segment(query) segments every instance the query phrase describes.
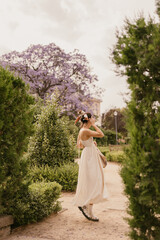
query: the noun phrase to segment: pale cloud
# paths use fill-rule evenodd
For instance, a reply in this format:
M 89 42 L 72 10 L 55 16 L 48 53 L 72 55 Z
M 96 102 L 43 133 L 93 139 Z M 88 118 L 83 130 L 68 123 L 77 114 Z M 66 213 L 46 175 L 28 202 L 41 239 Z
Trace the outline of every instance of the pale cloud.
M 139 13 L 143 11 L 145 16 L 149 14 L 153 16 L 155 11 L 155 0 L 145 1 L 147 0 L 88 0 L 10 0 L 0 1 L 1 5 L 0 10 L 0 27 L 1 31 L 0 50 L 0 54 L 2 54 L 14 50 L 21 51 L 25 49 L 31 44 L 48 44 L 53 42 L 67 52 L 79 49 L 82 54 L 85 54 L 90 63 L 93 72 L 98 75 L 99 81 L 98 86 L 102 87 L 106 90 L 103 97 L 102 112 L 107 108 L 114 106 L 123 107 L 125 104 L 121 93 L 125 93 L 128 91 L 126 81 L 115 74 L 114 67 L 109 58 L 110 56 L 110 50 L 116 42 L 115 34 L 116 28 L 122 28 L 126 16 L 132 19 Z

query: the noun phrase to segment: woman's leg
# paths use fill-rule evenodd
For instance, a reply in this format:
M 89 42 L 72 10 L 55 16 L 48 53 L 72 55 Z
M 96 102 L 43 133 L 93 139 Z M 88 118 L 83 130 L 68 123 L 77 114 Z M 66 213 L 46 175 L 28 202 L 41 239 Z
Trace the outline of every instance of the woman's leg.
M 92 219 L 92 220 L 96 221 L 100 221 L 99 220 L 95 215 L 94 217 L 93 210 L 93 203 L 90 203 L 88 206 L 88 212 Z

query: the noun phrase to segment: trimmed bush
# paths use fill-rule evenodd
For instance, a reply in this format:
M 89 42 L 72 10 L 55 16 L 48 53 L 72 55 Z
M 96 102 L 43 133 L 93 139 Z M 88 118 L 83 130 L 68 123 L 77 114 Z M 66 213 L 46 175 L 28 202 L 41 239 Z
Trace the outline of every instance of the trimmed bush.
M 24 151 L 26 151 L 28 142 L 28 138 L 32 132 L 32 112 L 30 106 L 33 102 L 33 98 L 27 94 L 28 90 L 25 85 L 25 84 L 20 78 L 15 76 L 6 70 L 0 67 L 0 214 L 10 214 L 13 206 L 15 205 L 15 199 L 19 196 L 21 192 L 26 192 L 29 184 L 27 177 L 26 179 L 27 171 L 27 167 L 25 162 L 20 159 Z
M 37 164 L 40 166 L 48 164 L 48 166 L 53 166 L 51 167 L 59 166 L 64 163 L 73 162 L 76 155 L 75 144 L 76 146 L 73 136 L 69 134 L 68 127 L 68 122 L 66 118 L 60 118 L 60 112 L 56 103 L 53 99 L 52 101 L 48 101 L 48 103 L 44 106 L 42 108 L 40 115 L 37 116 L 37 120 L 35 124 L 35 132 L 34 136 L 30 140 L 28 154 L 29 159 L 32 164 Z
M 106 156 L 107 160 L 108 161 L 122 163 L 126 157 L 125 150 L 128 146 L 127 147 L 125 146 L 126 147 L 121 147 L 121 149 L 116 150 L 117 146 L 120 147 L 119 145 L 115 145 L 115 149 L 113 151 L 109 151 L 109 148 L 107 147 L 99 147 L 100 151 Z M 124 152 L 123 150 L 124 148 Z M 113 147 L 114 149 L 114 146 Z
M 120 163 L 124 161 L 125 157 L 125 153 L 122 151 L 112 151 L 114 152 L 110 152 L 106 154 L 107 161 L 115 162 L 119 162 Z
M 32 166 L 29 170 L 29 175 L 33 182 L 38 182 L 42 181 L 51 182 L 55 181 L 56 168 L 53 168 L 47 165 L 45 165 L 39 166 L 36 165 Z
M 58 182 L 61 186 L 62 184 L 62 190 L 69 191 L 75 191 L 76 189 L 78 177 L 78 164 L 76 163 L 68 163 L 70 164 L 61 165 L 61 166 L 57 168 L 56 173 L 56 177 L 55 175 L 56 182 Z
M 103 153 L 102 154 L 106 156 L 109 151 L 109 148 L 107 147 L 103 147 L 99 146 L 101 147 L 98 146 L 99 150 Z
M 53 212 L 58 212 L 61 208 L 60 202 L 56 201 L 60 196 L 62 187 L 57 183 L 55 182 L 47 182 L 49 183 L 43 182 L 37 182 L 39 183 L 34 183 L 30 185 L 28 190 L 28 194 L 25 194 L 18 199 L 16 199 L 12 215 L 14 216 L 14 225 L 19 226 L 17 225 L 22 225 L 27 224 L 32 222 L 36 222 L 42 219 L 47 216 Z
M 30 176 L 33 182 L 42 181 L 51 182 L 55 181 L 61 185 L 62 186 L 62 190 L 69 191 L 74 191 L 76 188 L 78 177 L 78 164 L 76 163 L 68 163 L 55 168 L 49 167 L 48 165 L 42 166 L 33 166 L 29 171 Z

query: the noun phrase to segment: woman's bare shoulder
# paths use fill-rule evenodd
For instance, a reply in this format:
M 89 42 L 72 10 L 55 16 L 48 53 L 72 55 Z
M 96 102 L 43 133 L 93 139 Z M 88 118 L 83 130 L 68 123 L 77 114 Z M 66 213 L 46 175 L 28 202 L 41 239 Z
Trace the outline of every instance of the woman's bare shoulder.
M 90 129 L 84 128 L 79 131 L 80 134 L 84 134 L 90 132 Z
M 84 138 L 88 138 L 90 134 L 89 135 L 90 131 L 89 129 L 81 129 L 79 133 L 79 135 L 81 139 Z

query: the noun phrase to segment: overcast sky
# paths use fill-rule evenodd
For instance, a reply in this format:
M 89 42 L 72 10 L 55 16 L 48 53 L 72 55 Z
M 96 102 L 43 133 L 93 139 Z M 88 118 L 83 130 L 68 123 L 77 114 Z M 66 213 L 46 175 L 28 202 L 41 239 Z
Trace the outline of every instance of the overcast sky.
M 73 51 L 75 49 L 79 49 L 80 53 L 85 54 L 90 63 L 94 73 L 98 75 L 99 82 L 98 85 L 106 90 L 102 98 L 101 111 L 102 112 L 112 107 L 121 107 L 125 106 L 123 96 L 127 91 L 127 85 L 125 80 L 115 75 L 114 67 L 109 58 L 111 48 L 116 41 L 115 34 L 116 28 L 121 29 L 123 25 L 125 17 L 134 18 L 142 11 L 147 18 L 148 15 L 155 16 L 155 0 L 0 0 L 0 55 L 9 52 L 13 50 L 20 51 L 24 50 L 32 44 L 48 44 L 53 42 L 67 52 Z

